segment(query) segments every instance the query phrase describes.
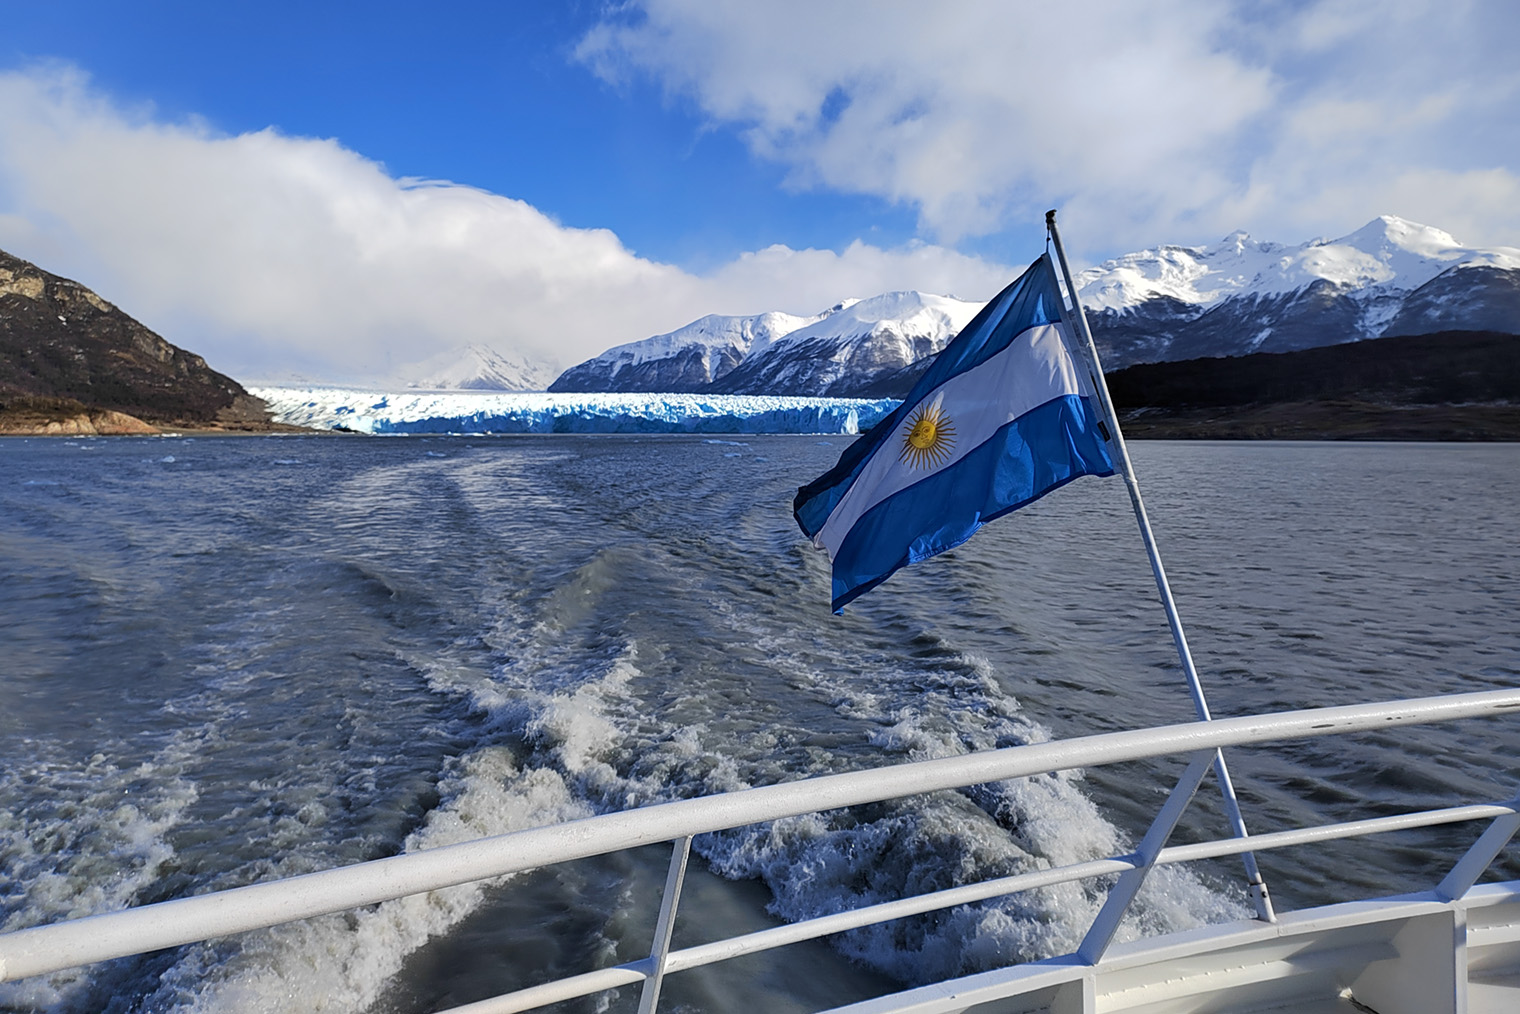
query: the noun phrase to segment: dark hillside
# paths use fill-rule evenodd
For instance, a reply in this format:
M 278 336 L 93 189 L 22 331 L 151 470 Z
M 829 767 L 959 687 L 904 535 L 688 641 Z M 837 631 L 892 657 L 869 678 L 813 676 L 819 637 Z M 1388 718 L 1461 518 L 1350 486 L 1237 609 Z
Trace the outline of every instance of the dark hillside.
M 0 408 L 38 410 L 54 403 L 78 403 L 90 409 L 123 413 L 156 423 L 205 425 L 262 418 L 261 403 L 249 396 L 237 382 L 209 368 L 201 357 L 174 346 L 84 286 L 0 251 Z
M 1502 440 L 1520 440 L 1520 336 L 1478 331 L 1452 331 L 1433 334 L 1384 338 L 1290 352 L 1137 365 L 1107 374 L 1108 384 L 1128 435 L 1139 437 Z
M 1456 331 L 1423 335 L 1392 337 L 1288 352 L 1136 365 L 1106 375 L 1118 409 L 1229 406 L 1274 402 L 1355 398 L 1401 404 L 1428 404 L 1507 401 L 1520 402 L 1520 336 L 1490 332 Z

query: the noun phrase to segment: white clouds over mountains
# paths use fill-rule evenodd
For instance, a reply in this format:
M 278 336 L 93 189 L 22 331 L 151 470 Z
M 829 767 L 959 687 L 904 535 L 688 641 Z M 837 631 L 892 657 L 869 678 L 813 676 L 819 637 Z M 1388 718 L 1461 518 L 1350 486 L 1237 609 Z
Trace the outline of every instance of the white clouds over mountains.
M 1475 246 L 1512 245 L 1520 234 L 1520 132 L 1514 125 L 1520 74 L 1509 49 L 1520 32 L 1520 7 L 1505 0 L 1346 0 L 1234 5 L 1206 0 L 1040 4 L 985 2 L 631 0 L 580 39 L 575 58 L 611 83 L 648 76 L 719 129 L 738 131 L 755 156 L 786 166 L 793 186 L 884 198 L 918 210 L 925 241 L 887 250 L 858 241 L 838 251 L 770 247 L 742 255 L 702 275 L 637 256 L 610 230 L 569 228 L 528 203 L 454 183 L 400 179 L 337 140 L 293 137 L 272 129 L 232 136 L 201 122 L 167 122 L 150 108 L 126 108 L 69 65 L 0 72 L 0 247 L 88 284 L 158 331 L 237 377 L 365 381 L 452 347 L 475 343 L 564 366 L 710 313 L 813 312 L 842 298 L 909 288 L 986 299 L 1011 271 L 948 245 L 988 233 L 1014 237 L 1006 248 L 1036 253 L 1043 210 L 1059 205 L 1073 247 L 1101 257 L 1159 243 L 1210 242 L 1236 228 L 1284 241 L 1343 233 L 1386 212 L 1437 225 Z
M 0 247 L 86 283 L 167 337 L 206 356 L 213 366 L 244 378 L 304 376 L 337 381 L 373 380 L 446 348 L 476 342 L 563 366 L 589 357 L 610 346 L 673 328 L 716 307 L 747 313 L 784 305 L 812 310 L 850 293 L 919 286 L 989 295 L 1006 273 L 1001 268 L 937 247 L 919 244 L 891 252 L 857 243 L 840 252 L 773 247 L 740 257 L 704 278 L 633 255 L 610 230 L 567 228 L 526 203 L 453 183 L 394 179 L 379 165 L 331 140 L 288 137 L 272 129 L 236 136 L 221 135 L 201 123 L 159 123 L 149 111 L 123 109 L 95 90 L 77 69 L 53 67 L 0 75 Z
M 1512 242 L 1520 224 L 1520 182 L 1514 113 L 1520 80 L 1509 46 L 1520 33 L 1520 7 L 1505 0 L 1409 0 L 1396 4 L 1354 0 L 1235 4 L 1206 0 L 1073 0 L 1056 4 L 950 0 L 930 6 L 887 0 L 775 0 L 635 0 L 584 38 L 577 54 L 610 82 L 647 73 L 720 124 L 738 126 L 756 154 L 790 166 L 794 184 L 866 193 L 916 206 L 926 231 L 942 241 L 998 231 L 1060 203 L 1067 219 L 1118 247 L 1211 240 L 1236 227 L 1276 236 L 1331 235 L 1387 211 L 1444 225 L 1473 243 Z
M 251 379 L 296 375 L 361 383 L 454 345 L 476 342 L 560 365 L 577 362 L 615 345 L 669 329 L 716 308 L 744 313 L 782 306 L 814 311 L 848 293 L 916 286 L 990 296 L 1004 270 L 941 247 L 920 245 L 889 251 L 857 243 L 841 252 L 770 248 L 740 257 L 704 278 L 636 256 L 611 231 L 568 228 L 523 202 L 448 182 L 398 179 L 336 141 L 289 137 L 271 129 L 229 138 L 200 123 L 159 123 L 148 109 L 120 109 L 71 67 L 0 73 L 0 247 L 91 286 L 175 343 L 202 353 L 217 368 Z

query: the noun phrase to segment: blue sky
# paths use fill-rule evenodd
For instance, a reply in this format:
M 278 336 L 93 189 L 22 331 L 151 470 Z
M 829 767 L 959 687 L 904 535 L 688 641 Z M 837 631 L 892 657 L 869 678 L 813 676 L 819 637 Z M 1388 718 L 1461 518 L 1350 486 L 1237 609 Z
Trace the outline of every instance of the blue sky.
M 558 367 L 708 313 L 814 312 L 842 298 L 907 287 L 982 299 L 1042 248 L 1041 212 L 1060 206 L 1068 245 L 1087 262 L 1162 242 L 1207 243 L 1238 227 L 1283 243 L 1346 234 L 1382 212 L 1440 226 L 1473 245 L 1520 244 L 1520 131 L 1514 130 L 1520 71 L 1508 47 L 1520 33 L 1520 7 L 1503 1 L 1242 3 L 1166 0 L 1144 5 L 1088 0 L 1052 7 L 958 0 L 932 7 L 888 0 L 751 4 L 721 0 L 635 0 L 629 3 L 291 4 L 54 2 L 11 15 L 0 48 L 0 247 L 90 285 L 167 336 L 244 380 L 298 375 L 335 381 L 379 378 L 473 340 Z
M 896 246 L 915 236 L 914 211 L 863 195 L 786 189 L 781 166 L 752 158 L 732 130 L 712 129 L 689 101 L 667 100 L 657 82 L 644 78 L 611 86 L 574 59 L 575 46 L 599 19 L 605 5 L 573 2 L 455 5 L 450 13 L 431 13 L 411 3 L 316 4 L 82 3 L 61 0 L 33 7 L 7 27 L 2 63 L 12 67 L 62 59 L 88 72 L 99 89 L 128 103 L 152 102 L 157 116 L 172 122 L 198 116 L 226 134 L 274 128 L 289 135 L 328 138 L 381 163 L 395 176 L 451 180 L 524 200 L 570 226 L 611 228 L 639 255 L 702 269 L 775 242 L 833 248 L 862 237 Z

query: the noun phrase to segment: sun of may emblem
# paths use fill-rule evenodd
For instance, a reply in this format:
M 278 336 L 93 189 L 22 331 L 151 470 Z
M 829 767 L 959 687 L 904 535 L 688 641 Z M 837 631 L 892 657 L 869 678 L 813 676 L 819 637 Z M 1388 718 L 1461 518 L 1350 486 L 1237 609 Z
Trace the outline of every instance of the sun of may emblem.
M 955 440 L 955 431 L 952 421 L 937 401 L 919 407 L 907 421 L 900 460 L 915 468 L 931 468 L 940 466 L 950 456 Z

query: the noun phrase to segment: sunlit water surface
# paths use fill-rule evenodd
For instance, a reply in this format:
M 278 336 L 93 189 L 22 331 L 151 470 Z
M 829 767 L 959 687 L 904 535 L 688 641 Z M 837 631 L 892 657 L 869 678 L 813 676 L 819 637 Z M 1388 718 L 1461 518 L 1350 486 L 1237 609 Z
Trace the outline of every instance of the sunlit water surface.
M 793 489 L 830 466 L 848 438 L 529 437 L 495 439 L 224 438 L 0 441 L 0 913 L 8 930 L 634 806 L 878 764 L 1189 719 L 1190 706 L 1121 483 L 1087 478 L 994 525 L 958 551 L 902 573 L 836 618 L 827 611 L 827 561 L 801 538 L 789 514 Z M 1142 483 L 1215 714 L 1230 715 L 1513 686 L 1520 677 L 1520 445 L 1150 444 L 1133 447 Z M 2 987 L 0 1009 L 15 1011 L 429 1011 L 647 954 L 669 850 L 657 847 Z M 1180 766 L 1171 761 L 1036 778 L 698 838 L 675 946 L 1012 872 L 1116 854 L 1135 842 Z M 806 1011 L 1075 947 L 1106 884 L 1039 891 L 672 976 L 664 1007 L 692 1011 Z M 1248 823 L 1261 830 L 1513 796 L 1520 767 L 1520 726 L 1471 722 L 1231 753 Z M 1476 831 L 1457 827 L 1266 854 L 1262 865 L 1281 907 L 1430 886 Z M 1171 931 L 1246 913 L 1238 866 L 1223 862 L 1154 875 L 1123 934 Z M 1178 833 L 1181 841 L 1224 832 L 1210 783 Z M 562 1009 L 632 1011 L 638 992 L 626 989 Z M 1513 850 L 1489 876 L 1520 877 Z

